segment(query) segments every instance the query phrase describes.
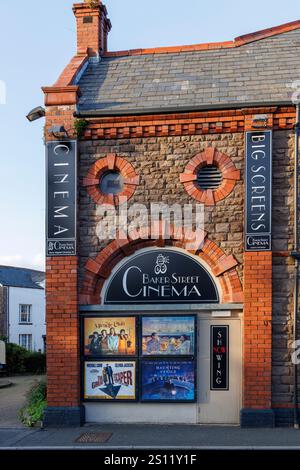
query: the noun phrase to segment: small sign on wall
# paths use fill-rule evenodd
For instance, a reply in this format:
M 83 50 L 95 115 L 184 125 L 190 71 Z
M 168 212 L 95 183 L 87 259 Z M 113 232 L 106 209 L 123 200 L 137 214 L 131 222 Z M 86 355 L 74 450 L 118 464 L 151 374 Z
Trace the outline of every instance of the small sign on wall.
M 245 212 L 245 251 L 270 251 L 272 248 L 271 244 L 272 228 L 272 131 L 266 131 L 246 132 L 246 189 Z
M 229 326 L 220 326 L 212 325 L 211 328 L 211 390 L 222 391 L 229 391 Z
M 54 141 L 46 143 L 46 158 L 47 184 L 46 193 L 47 197 L 46 210 L 46 256 L 50 257 L 55 256 L 72 256 L 76 255 L 76 214 L 77 192 L 77 146 L 76 141 Z

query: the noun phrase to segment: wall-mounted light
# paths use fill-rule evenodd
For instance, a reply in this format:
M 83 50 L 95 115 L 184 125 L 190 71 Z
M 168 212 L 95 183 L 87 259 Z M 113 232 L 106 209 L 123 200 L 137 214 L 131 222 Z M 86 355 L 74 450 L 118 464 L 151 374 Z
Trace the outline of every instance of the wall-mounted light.
M 32 122 L 41 118 L 45 116 L 45 110 L 43 107 L 39 106 L 31 110 L 26 117 L 28 120 L 28 121 Z

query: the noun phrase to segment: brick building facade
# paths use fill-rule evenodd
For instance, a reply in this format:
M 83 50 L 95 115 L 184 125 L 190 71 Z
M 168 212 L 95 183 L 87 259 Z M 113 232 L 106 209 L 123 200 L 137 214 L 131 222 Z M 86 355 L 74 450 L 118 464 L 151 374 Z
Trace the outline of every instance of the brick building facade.
M 46 115 L 45 135 L 48 142 L 78 140 L 77 255 L 47 257 L 47 330 L 48 406 L 45 417 L 46 424 L 77 424 L 86 420 L 104 422 L 110 415 L 112 420 L 118 421 L 229 423 L 260 426 L 291 424 L 293 420 L 293 364 L 291 360 L 293 332 L 294 261 L 290 254 L 293 249 L 293 224 L 294 210 L 293 169 L 295 153 L 294 136 L 296 113 L 289 86 L 297 79 L 300 68 L 297 51 L 300 47 L 300 21 L 243 36 L 224 43 L 115 52 L 107 52 L 107 38 L 111 26 L 104 4 L 74 4 L 78 35 L 78 52 L 52 87 L 45 87 Z M 126 404 L 85 400 L 84 365 L 81 336 L 82 318 L 92 315 L 102 317 L 128 315 L 186 314 L 192 312 L 198 317 L 198 354 L 193 354 L 197 369 L 198 395 L 193 404 L 178 402 L 178 419 L 172 418 L 169 403 L 136 403 Z M 205 268 L 218 288 L 219 302 L 190 302 L 180 306 L 133 303 L 116 307 L 105 303 L 107 289 L 115 274 L 130 258 L 152 251 L 185 254 Z M 99 236 L 100 208 L 105 202 L 120 208 L 120 196 L 127 197 L 129 207 L 137 203 L 150 208 L 150 203 L 182 204 L 203 204 L 205 221 L 203 236 L 197 248 L 189 249 L 186 236 L 170 226 L 170 237 L 165 237 L 165 226 L 160 224 L 158 236 L 146 238 L 131 232 L 123 239 L 104 240 Z M 272 129 L 272 190 L 272 250 L 245 251 L 245 132 L 263 132 Z M 226 391 L 216 391 L 206 383 L 202 370 L 211 374 L 209 328 L 215 326 L 229 326 L 229 366 Z M 197 182 L 198 170 L 205 167 L 218 169 L 221 180 L 214 189 L 203 187 Z M 110 172 L 121 175 L 123 185 L 118 195 L 101 191 L 102 177 Z M 63 126 L 67 133 L 58 137 L 52 126 Z M 222 400 L 228 401 L 229 416 L 221 407 Z M 219 416 L 214 416 L 213 408 L 219 409 Z M 137 396 L 140 392 L 140 380 L 137 384 Z

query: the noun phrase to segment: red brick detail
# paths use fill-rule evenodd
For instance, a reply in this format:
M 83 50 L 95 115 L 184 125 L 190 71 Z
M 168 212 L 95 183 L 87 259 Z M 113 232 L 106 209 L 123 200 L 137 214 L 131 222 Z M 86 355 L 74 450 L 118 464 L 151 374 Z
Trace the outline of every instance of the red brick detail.
M 61 106 L 77 104 L 78 99 L 81 95 L 80 91 L 79 86 L 73 84 L 76 82 L 76 78 L 87 62 L 88 58 L 86 53 L 84 53 L 74 57 L 64 70 L 54 85 L 50 87 L 41 87 L 45 95 L 45 106 Z
M 71 407 L 80 405 L 80 385 L 78 379 L 80 373 L 79 350 L 80 352 L 79 337 L 79 320 L 77 296 L 77 273 L 78 261 L 77 257 L 55 257 L 53 258 L 48 258 L 46 264 L 46 312 L 47 334 L 47 398 L 48 406 L 55 407 Z
M 244 254 L 244 295 L 245 299 L 244 308 L 244 372 L 243 376 L 244 380 L 244 395 L 243 399 L 245 408 L 271 408 L 271 372 L 272 350 L 272 253 L 256 252 L 249 252 Z
M 82 69 L 87 65 L 88 61 L 87 50 L 85 53 L 79 54 L 73 57 L 70 62 L 66 67 L 54 85 L 54 86 L 59 87 L 64 87 L 72 85 L 75 81 L 77 76 Z
M 109 57 L 132 56 L 138 55 L 159 54 L 176 53 L 185 52 L 204 51 L 220 49 L 228 49 L 238 47 L 276 35 L 295 30 L 300 28 L 300 20 L 292 22 L 244 35 L 236 38 L 232 41 L 219 42 L 213 43 L 207 43 L 191 45 L 179 46 L 164 47 L 140 49 L 127 50 L 111 52 L 106 53 L 105 56 Z
M 268 129 L 272 129 L 274 125 L 274 117 L 273 113 L 266 113 L 265 115 L 267 119 L 266 121 L 257 121 L 258 115 L 259 113 L 254 113 L 248 114 L 248 110 L 244 110 L 245 116 L 245 131 L 264 130 Z M 278 123 L 278 127 L 283 124 L 283 122 L 282 118 L 279 118 Z M 285 125 L 287 121 L 284 121 Z
M 77 26 L 77 52 L 80 53 L 88 50 L 88 55 L 92 57 L 98 57 L 107 51 L 107 46 L 108 34 L 111 29 L 111 23 L 107 16 L 107 10 L 100 0 L 96 2 L 92 4 L 87 3 L 89 2 L 73 4 L 73 11 L 76 18 Z
M 54 125 L 63 125 L 68 133 L 68 138 L 77 139 L 76 133 L 74 129 L 74 119 L 73 115 L 75 110 L 75 105 L 67 105 L 69 106 L 63 105 L 65 106 L 50 106 L 46 108 L 46 117 L 45 136 L 45 140 L 57 140 L 57 138 L 48 132 L 50 127 Z
M 233 190 L 237 181 L 240 180 L 240 170 L 237 169 L 229 157 L 221 152 L 212 147 L 210 147 L 198 154 L 189 162 L 184 171 L 180 176 L 180 180 L 184 185 L 186 192 L 192 197 L 198 201 L 208 206 L 212 206 L 227 197 Z M 197 173 L 200 168 L 207 165 L 211 165 L 213 164 L 218 167 L 221 172 L 222 172 L 223 178 L 221 185 L 215 190 L 202 190 L 197 183 Z
M 273 120 L 268 119 L 267 128 L 270 128 L 272 120 L 274 130 L 283 129 L 293 129 L 295 118 L 295 106 L 288 107 L 265 107 L 229 110 L 207 111 L 202 111 L 190 113 L 185 113 L 154 115 L 107 117 L 88 118 L 89 125 L 86 130 L 82 139 L 89 140 L 94 140 L 101 139 L 108 140 L 113 139 L 136 138 L 138 132 L 142 138 L 169 136 L 181 136 L 211 134 L 215 134 L 220 133 L 217 126 L 217 122 L 222 122 L 222 133 L 245 132 L 245 122 L 248 129 L 250 123 L 247 116 L 251 116 L 251 127 L 253 115 L 264 114 L 273 115 Z
M 87 188 L 87 191 L 91 198 L 98 204 L 109 204 L 118 205 L 123 197 L 128 200 L 132 197 L 140 180 L 139 176 L 135 172 L 133 166 L 123 158 L 111 153 L 104 158 L 102 158 L 92 165 L 88 172 L 87 176 L 83 180 L 82 185 Z M 118 170 L 124 179 L 124 187 L 122 192 L 117 195 L 107 195 L 102 193 L 100 189 L 100 181 L 103 174 L 110 170 Z
M 69 105 L 76 104 L 79 96 L 80 96 L 80 91 L 78 86 L 74 86 L 58 87 L 55 86 L 51 87 L 41 87 L 45 95 L 45 106 L 56 106 Z
M 276 35 L 281 34 L 298 29 L 300 28 L 300 20 L 295 20 L 297 21 L 290 22 L 277 26 L 265 29 L 255 32 L 251 33 L 235 38 L 235 42 L 237 46 L 248 44 L 252 42 L 267 38 Z
M 214 275 L 219 276 L 230 269 L 238 265 L 238 263 L 236 259 L 231 255 L 230 255 L 225 258 L 222 258 L 215 267 L 214 271 Z
M 112 242 L 101 251 L 95 259 L 90 258 L 86 264 L 85 269 L 85 277 L 80 292 L 80 303 L 86 305 L 99 304 L 101 301 L 101 291 L 105 281 L 109 276 L 113 268 L 123 259 L 127 256 L 133 254 L 137 251 L 147 247 L 158 246 L 172 246 L 184 249 L 192 254 L 197 255 L 203 262 L 207 264 L 212 272 L 218 279 L 222 288 L 221 299 L 222 303 L 243 303 L 243 292 L 240 280 L 235 266 L 239 263 L 235 262 L 233 256 L 228 256 L 213 242 L 205 237 L 207 234 L 203 232 L 203 237 L 199 237 L 199 250 L 190 248 L 191 240 L 187 240 L 189 234 L 184 234 L 179 230 L 172 226 L 167 227 L 161 224 L 158 228 L 159 239 L 146 239 L 150 231 L 148 227 L 145 227 L 144 232 L 139 234 L 133 233 L 127 238 L 116 240 Z M 166 232 L 170 238 L 165 238 Z

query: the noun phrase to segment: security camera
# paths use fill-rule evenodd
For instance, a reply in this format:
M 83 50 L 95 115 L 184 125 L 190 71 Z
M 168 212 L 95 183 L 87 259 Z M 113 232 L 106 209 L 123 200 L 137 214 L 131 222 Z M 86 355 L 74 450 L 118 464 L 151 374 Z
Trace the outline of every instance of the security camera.
M 43 107 L 39 106 L 31 110 L 26 117 L 30 122 L 37 120 L 45 116 L 45 110 Z
M 52 125 L 48 130 L 49 135 L 53 135 L 55 137 L 67 137 L 68 134 L 64 126 L 62 125 Z

